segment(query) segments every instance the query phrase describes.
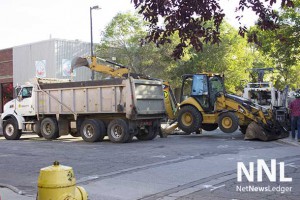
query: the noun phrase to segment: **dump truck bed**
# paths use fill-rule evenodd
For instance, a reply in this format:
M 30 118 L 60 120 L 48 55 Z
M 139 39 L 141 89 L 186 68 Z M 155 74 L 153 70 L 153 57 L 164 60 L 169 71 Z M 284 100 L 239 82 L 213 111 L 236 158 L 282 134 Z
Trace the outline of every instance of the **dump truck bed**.
M 128 119 L 149 118 L 161 116 L 163 118 L 165 114 L 163 90 L 161 81 L 140 79 L 135 79 L 131 78 L 122 78 L 93 81 L 71 82 L 60 83 L 40 84 L 39 85 L 37 92 L 36 102 L 38 114 L 74 114 L 78 115 L 83 114 L 125 114 Z

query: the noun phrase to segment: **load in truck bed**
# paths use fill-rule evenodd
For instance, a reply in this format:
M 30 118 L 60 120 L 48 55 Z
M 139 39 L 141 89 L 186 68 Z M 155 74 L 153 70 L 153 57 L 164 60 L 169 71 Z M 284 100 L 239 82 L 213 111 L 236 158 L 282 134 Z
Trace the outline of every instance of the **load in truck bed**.
M 55 83 L 39 83 L 41 89 L 50 89 L 65 88 L 82 87 L 99 86 L 108 85 L 106 86 L 113 85 L 121 85 L 124 79 L 126 78 L 115 78 L 113 79 L 100 80 L 88 81 L 71 82 Z

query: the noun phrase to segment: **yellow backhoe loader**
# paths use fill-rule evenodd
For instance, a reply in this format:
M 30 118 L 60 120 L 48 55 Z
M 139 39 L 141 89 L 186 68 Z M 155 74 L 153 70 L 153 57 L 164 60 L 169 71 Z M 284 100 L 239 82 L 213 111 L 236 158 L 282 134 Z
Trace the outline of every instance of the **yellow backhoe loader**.
M 182 83 L 180 104 L 177 104 L 170 86 L 166 81 L 164 84 L 165 107 L 168 118 L 172 121 L 168 127 L 162 130 L 164 134 L 169 134 L 178 127 L 186 133 L 198 132 L 200 128 L 207 131 L 212 131 L 218 128 L 225 133 L 231 133 L 240 128 L 241 132 L 245 135 L 245 139 L 257 139 L 265 141 L 273 140 L 286 137 L 288 136 L 288 132 L 284 125 L 286 120 L 287 112 L 284 108 L 278 107 L 274 107 L 271 109 L 266 109 L 248 100 L 231 94 L 227 94 L 224 88 L 224 78 L 221 74 L 203 73 L 198 74 L 187 74 L 182 76 Z M 71 66 L 72 70 L 78 67 L 85 66 L 92 70 L 110 75 L 116 77 L 128 76 L 129 69 L 126 67 L 113 62 L 102 59 L 101 60 L 118 66 L 119 68 L 115 69 L 111 67 L 97 63 L 97 58 L 92 56 L 90 65 L 86 58 L 76 57 L 72 62 Z
M 199 74 L 187 74 L 182 76 L 182 83 L 180 104 L 178 105 L 176 114 L 170 112 L 166 112 L 172 120 L 176 115 L 175 122 L 164 130 L 168 134 L 178 127 L 185 132 L 188 133 L 196 132 L 200 129 L 208 131 L 212 131 L 218 128 L 225 133 L 231 133 L 235 131 L 239 128 L 244 135 L 245 133 L 245 139 L 257 139 L 265 141 L 273 140 L 286 137 L 288 136 L 287 128 L 284 126 L 287 118 L 287 110 L 282 107 L 274 107 L 271 109 L 267 109 L 248 100 L 241 97 L 226 93 L 224 86 L 224 79 L 222 75 L 209 73 L 203 73 Z

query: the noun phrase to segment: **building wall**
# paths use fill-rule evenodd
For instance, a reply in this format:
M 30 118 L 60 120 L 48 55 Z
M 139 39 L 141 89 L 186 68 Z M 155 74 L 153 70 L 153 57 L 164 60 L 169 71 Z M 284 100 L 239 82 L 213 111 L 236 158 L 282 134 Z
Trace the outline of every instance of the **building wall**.
M 34 43 L 18 46 L 12 48 L 0 50 L 0 113 L 3 112 L 3 106 L 5 103 L 13 98 L 13 87 L 24 84 L 32 79 L 36 77 L 57 78 L 70 79 L 74 81 L 86 81 L 91 79 L 91 70 L 85 67 L 77 68 L 71 77 L 70 70 L 71 60 L 76 57 L 85 57 L 90 55 L 90 43 L 56 39 L 49 39 L 51 40 L 42 41 Z
M 78 41 L 58 40 L 55 41 L 55 42 L 56 74 L 56 78 L 66 78 L 71 79 L 75 81 L 85 81 L 90 80 L 91 76 L 91 70 L 85 67 L 77 68 L 74 72 L 73 77 L 70 76 L 70 72 L 69 69 L 71 68 L 66 69 L 66 65 L 70 65 L 72 60 L 76 57 L 85 57 L 90 56 L 90 43 L 82 42 Z
M 91 71 L 87 68 L 79 68 L 75 70 L 74 76 L 71 77 L 70 71 L 70 67 L 71 61 L 74 57 L 79 56 L 88 56 L 90 49 L 90 44 L 78 41 L 73 41 L 54 39 L 50 39 L 52 40 L 48 40 L 30 44 L 19 46 L 13 48 L 13 60 L 14 80 L 13 82 L 14 86 L 23 84 L 27 82 L 31 79 L 36 77 L 45 78 L 58 78 L 71 79 L 75 81 L 83 81 L 90 80 L 91 75 Z
M 14 77 L 13 83 L 15 87 L 17 84 L 21 85 L 27 82 L 36 76 L 36 62 L 43 61 L 43 59 L 46 63 L 45 70 L 45 75 L 48 77 L 55 78 L 55 68 L 53 68 L 55 65 L 54 42 L 55 41 L 50 40 L 44 41 L 36 43 L 19 46 L 13 48 L 13 68 L 14 72 L 13 79 Z

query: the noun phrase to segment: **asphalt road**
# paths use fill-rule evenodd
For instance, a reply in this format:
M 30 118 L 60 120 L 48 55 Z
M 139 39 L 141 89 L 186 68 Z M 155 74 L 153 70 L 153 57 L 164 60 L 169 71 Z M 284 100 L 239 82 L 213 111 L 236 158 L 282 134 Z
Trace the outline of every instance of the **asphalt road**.
M 110 200 L 125 199 L 200 199 L 219 199 L 240 199 L 263 198 L 269 194 L 265 192 L 257 193 L 236 193 L 236 167 L 237 161 L 254 161 L 258 159 L 276 159 L 290 163 L 293 161 L 295 170 L 300 168 L 300 149 L 298 143 L 289 143 L 282 141 L 263 142 L 259 141 L 244 141 L 242 134 L 238 131 L 232 134 L 225 134 L 218 131 L 206 132 L 200 135 L 172 135 L 167 138 L 157 138 L 152 141 L 141 141 L 135 140 L 131 143 L 123 144 L 112 143 L 107 140 L 100 143 L 86 143 L 81 139 L 68 136 L 52 141 L 45 140 L 32 135 L 23 135 L 19 141 L 8 141 L 0 135 L 0 182 L 16 187 L 24 192 L 29 196 L 34 196 L 37 191 L 37 179 L 40 169 L 50 165 L 56 160 L 62 164 L 73 167 L 78 183 L 87 189 L 90 195 L 90 199 L 106 199 Z M 298 174 L 289 167 L 287 176 L 295 176 L 291 185 L 297 192 L 300 185 Z M 300 196 L 298 193 L 285 193 L 289 200 Z M 278 194 L 279 200 L 283 195 Z M 272 193 L 275 197 L 276 200 L 276 193 Z

